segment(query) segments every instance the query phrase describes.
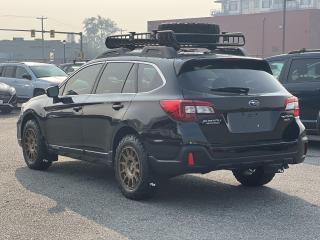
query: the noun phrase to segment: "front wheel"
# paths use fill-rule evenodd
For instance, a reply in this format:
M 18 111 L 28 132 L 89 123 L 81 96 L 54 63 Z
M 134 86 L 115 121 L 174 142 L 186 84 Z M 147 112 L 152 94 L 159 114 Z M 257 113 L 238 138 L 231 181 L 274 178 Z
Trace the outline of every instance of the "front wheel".
M 270 173 L 265 171 L 263 167 L 258 167 L 260 168 L 240 169 L 233 170 L 233 174 L 235 177 L 242 185 L 251 187 L 255 187 L 264 185 L 268 183 L 274 178 L 275 174 L 276 173 Z
M 147 154 L 142 144 L 138 138 L 134 135 L 126 135 L 120 142 L 116 150 L 114 167 L 115 169 L 115 173 L 120 189 L 124 196 L 130 199 L 137 200 L 141 200 L 146 199 L 151 197 L 155 194 L 156 190 L 156 186 L 151 170 L 148 165 L 147 158 Z
M 22 144 L 24 158 L 27 165 L 30 169 L 39 170 L 44 170 L 48 169 L 51 165 L 52 161 L 46 159 L 48 154 L 47 153 L 45 145 L 38 125 L 36 121 L 34 120 L 29 120 L 25 125 L 23 129 Z

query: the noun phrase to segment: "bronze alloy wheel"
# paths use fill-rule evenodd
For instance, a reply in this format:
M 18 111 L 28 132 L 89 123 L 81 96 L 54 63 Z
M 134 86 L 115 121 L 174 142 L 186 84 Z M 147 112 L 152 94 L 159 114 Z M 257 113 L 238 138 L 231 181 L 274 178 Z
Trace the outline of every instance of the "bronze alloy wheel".
M 33 162 L 37 160 L 38 154 L 38 147 L 36 134 L 34 130 L 32 129 L 28 129 L 25 133 L 24 139 L 25 151 L 26 154 L 29 162 Z
M 119 169 L 120 176 L 122 183 L 126 189 L 127 188 L 130 191 L 134 190 L 139 184 L 141 180 L 141 170 L 140 163 L 138 155 L 136 151 L 133 147 L 129 146 L 125 146 L 122 150 L 120 154 Z

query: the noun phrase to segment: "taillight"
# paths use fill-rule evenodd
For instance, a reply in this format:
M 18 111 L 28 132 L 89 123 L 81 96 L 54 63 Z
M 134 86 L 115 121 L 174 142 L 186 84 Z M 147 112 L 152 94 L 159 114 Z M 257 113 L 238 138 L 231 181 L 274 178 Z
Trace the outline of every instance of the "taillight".
M 293 113 L 294 117 L 299 117 L 300 115 L 300 109 L 299 105 L 298 98 L 294 96 L 290 97 L 286 100 L 285 105 L 285 110 L 289 112 Z
M 197 114 L 211 114 L 215 112 L 213 106 L 210 102 L 201 101 L 189 100 L 161 100 L 160 104 L 164 111 L 168 114 L 174 119 L 179 121 L 188 122 L 196 121 L 197 119 Z

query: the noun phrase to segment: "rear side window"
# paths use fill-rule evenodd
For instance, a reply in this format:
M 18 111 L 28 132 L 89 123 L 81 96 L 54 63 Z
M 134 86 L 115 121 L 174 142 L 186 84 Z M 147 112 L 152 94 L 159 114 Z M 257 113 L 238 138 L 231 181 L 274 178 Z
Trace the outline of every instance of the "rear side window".
M 10 78 L 14 78 L 15 76 L 15 71 L 16 67 L 14 66 L 6 66 L 5 69 L 3 76 L 4 77 Z
M 108 63 L 108 64 L 103 73 L 101 76 L 96 92 L 97 94 L 112 93 L 121 93 L 124 84 L 126 80 L 130 70 L 134 64 L 130 63 Z
M 320 81 L 320 59 L 297 59 L 292 61 L 288 78 L 288 82 L 293 82 L 291 83 L 300 82 L 307 82 Z
M 160 87 L 163 85 L 163 81 L 158 71 L 151 65 L 143 64 L 139 64 L 138 77 L 138 91 L 141 92 L 148 92 Z
M 189 66 L 186 68 L 184 72 L 180 74 L 178 78 L 180 83 L 183 88 L 188 90 L 222 95 L 231 94 L 236 94 L 230 92 L 216 91 L 217 89 L 232 88 L 244 88 L 249 90 L 248 94 L 272 93 L 285 90 L 282 86 L 271 74 L 266 71 L 264 71 L 262 66 L 254 67 L 254 64 L 251 64 L 252 70 L 249 65 L 240 65 L 222 61 L 210 64 L 211 63 Z
M 134 64 L 134 65 L 131 70 L 128 76 L 122 91 L 122 93 L 136 93 L 137 85 L 137 74 L 138 64 Z

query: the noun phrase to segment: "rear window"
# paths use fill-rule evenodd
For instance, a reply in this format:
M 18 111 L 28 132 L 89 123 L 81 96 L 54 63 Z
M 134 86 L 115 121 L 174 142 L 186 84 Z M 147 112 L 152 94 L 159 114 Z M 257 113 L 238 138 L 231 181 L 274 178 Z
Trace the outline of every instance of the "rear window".
M 180 83 L 184 89 L 221 95 L 230 94 L 237 94 L 233 92 L 214 91 L 215 89 L 232 88 L 244 88 L 249 90 L 247 94 L 275 93 L 274 92 L 283 91 L 283 87 L 269 72 L 269 68 L 264 69 L 263 64 L 259 66 L 254 64 L 242 64 L 220 61 L 215 63 L 207 64 L 202 63 L 191 66 L 184 67 L 178 78 Z

